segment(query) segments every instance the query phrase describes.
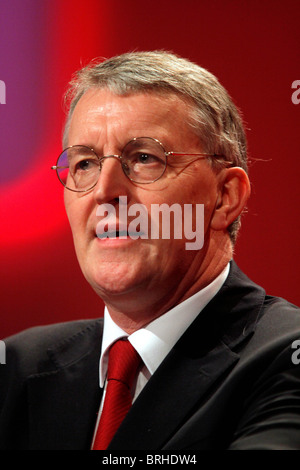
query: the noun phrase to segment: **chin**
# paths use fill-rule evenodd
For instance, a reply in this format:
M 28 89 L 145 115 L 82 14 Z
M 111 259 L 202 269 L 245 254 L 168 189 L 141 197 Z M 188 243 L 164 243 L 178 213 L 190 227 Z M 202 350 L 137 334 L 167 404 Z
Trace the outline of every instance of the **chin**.
M 114 266 L 110 262 L 107 267 L 104 262 L 99 272 L 99 267 L 91 273 L 86 273 L 85 278 L 98 295 L 104 300 L 113 296 L 125 295 L 135 289 L 141 282 L 141 275 L 136 273 L 132 266 L 119 263 Z

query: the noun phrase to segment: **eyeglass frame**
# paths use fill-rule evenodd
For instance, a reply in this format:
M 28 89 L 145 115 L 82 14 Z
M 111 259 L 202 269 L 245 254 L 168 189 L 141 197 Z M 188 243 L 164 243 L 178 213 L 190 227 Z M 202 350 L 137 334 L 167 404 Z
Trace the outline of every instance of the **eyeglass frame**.
M 166 157 L 164 170 L 160 176 L 153 180 L 148 182 L 138 182 L 133 180 L 125 171 L 124 167 L 122 163 L 122 155 L 116 155 L 112 154 L 99 157 L 98 153 L 92 148 L 84 145 L 78 144 L 67 147 L 61 152 L 57 159 L 56 165 L 52 166 L 51 169 L 56 171 L 57 176 L 59 180 L 66 189 L 75 192 L 87 192 L 93 189 L 97 185 L 99 177 L 94 185 L 87 189 L 82 190 L 78 190 L 67 187 L 60 178 L 58 174 L 58 169 L 67 167 L 58 167 L 57 164 L 61 156 L 66 150 L 77 147 L 82 147 L 91 151 L 95 154 L 99 161 L 99 176 L 101 171 L 101 164 L 102 160 L 109 158 L 114 158 L 120 161 L 122 169 L 124 174 L 132 183 L 141 184 L 151 184 L 159 180 L 164 174 L 168 165 L 168 156 L 197 156 L 207 158 L 214 158 L 223 160 L 226 165 L 230 166 L 234 163 L 225 159 L 224 155 L 213 154 L 203 153 L 197 153 L 177 152 L 171 151 L 167 152 L 162 144 L 157 138 L 141 136 L 129 140 L 124 146 L 123 150 L 132 142 L 136 141 L 139 139 L 150 139 L 154 141 L 160 145 Z

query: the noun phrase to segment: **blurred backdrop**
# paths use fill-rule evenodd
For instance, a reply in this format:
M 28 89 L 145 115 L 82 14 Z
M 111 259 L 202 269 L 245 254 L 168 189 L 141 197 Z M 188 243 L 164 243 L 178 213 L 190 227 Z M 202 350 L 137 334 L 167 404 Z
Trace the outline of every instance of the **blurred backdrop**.
M 95 57 L 106 57 L 134 50 L 167 49 L 192 60 L 213 72 L 227 89 L 242 112 L 247 127 L 249 150 L 252 157 L 265 160 L 251 166 L 252 196 L 236 248 L 235 258 L 242 269 L 255 281 L 264 286 L 268 293 L 285 297 L 294 303 L 300 304 L 299 279 L 299 244 L 300 106 L 292 102 L 292 83 L 300 78 L 300 0 L 150 0 L 79 0 L 0 0 L 0 78 L 6 85 L 6 104 L 0 104 L 0 139 L 1 164 L 0 179 L 1 213 L 0 249 L 1 253 L 1 303 L 0 338 L 31 326 L 73 319 L 99 317 L 103 312 L 103 304 L 87 284 L 80 271 L 74 254 L 73 243 L 63 207 L 63 191 L 50 167 L 54 164 L 61 149 L 61 131 L 64 120 L 62 96 L 73 73 Z

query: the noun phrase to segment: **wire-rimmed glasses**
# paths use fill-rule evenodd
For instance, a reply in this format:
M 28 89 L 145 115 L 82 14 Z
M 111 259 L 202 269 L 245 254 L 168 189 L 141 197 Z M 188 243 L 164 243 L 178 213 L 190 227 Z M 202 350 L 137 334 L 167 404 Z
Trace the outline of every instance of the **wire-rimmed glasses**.
M 97 153 L 93 149 L 83 145 L 76 145 L 68 147 L 62 151 L 58 158 L 56 165 L 51 167 L 57 174 L 60 181 L 66 189 L 77 192 L 86 192 L 92 189 L 97 184 L 103 163 L 107 158 L 113 158 L 118 159 L 121 164 L 123 172 L 132 182 L 140 184 L 148 184 L 153 183 L 162 177 L 166 170 L 169 156 L 189 155 L 201 157 L 205 158 L 212 157 L 225 160 L 223 156 L 207 154 L 208 153 L 190 153 L 166 152 L 162 144 L 156 139 L 149 137 L 139 137 L 131 140 L 124 147 L 121 155 L 107 155 L 99 157 Z

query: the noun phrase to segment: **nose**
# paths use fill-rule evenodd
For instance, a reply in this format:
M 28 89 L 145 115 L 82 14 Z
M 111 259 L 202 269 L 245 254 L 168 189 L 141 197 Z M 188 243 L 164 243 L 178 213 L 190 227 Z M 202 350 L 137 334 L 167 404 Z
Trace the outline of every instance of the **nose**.
M 94 189 L 94 196 L 97 203 L 100 204 L 110 202 L 116 202 L 120 196 L 128 196 L 130 192 L 130 187 L 131 183 L 124 173 L 122 167 L 120 158 L 116 155 L 109 155 L 102 158 L 101 163 L 101 169 L 99 178 L 97 183 Z

